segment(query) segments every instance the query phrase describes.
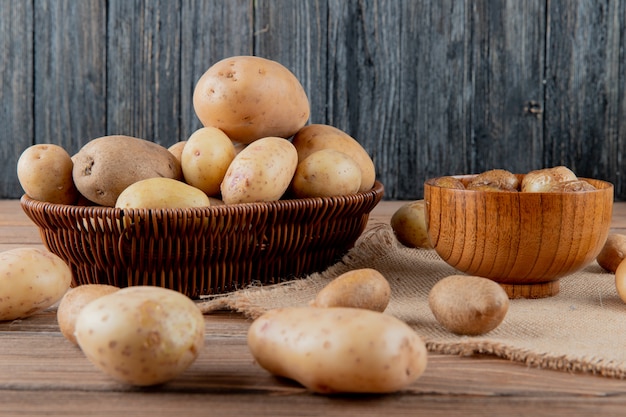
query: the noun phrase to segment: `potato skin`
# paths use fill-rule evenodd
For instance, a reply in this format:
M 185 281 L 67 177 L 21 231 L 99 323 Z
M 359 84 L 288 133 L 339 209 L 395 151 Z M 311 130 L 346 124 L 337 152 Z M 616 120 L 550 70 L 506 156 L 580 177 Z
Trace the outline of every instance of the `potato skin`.
M 97 138 L 85 144 L 73 158 L 74 163 L 73 172 L 74 183 L 82 195 L 95 203 L 105 206 L 113 207 L 120 193 L 131 184 L 140 180 L 156 177 L 183 179 L 180 164 L 174 155 L 166 148 L 156 143 L 133 137 L 121 135 L 114 135 Z
M 615 273 L 617 268 L 626 256 L 626 235 L 617 233 L 610 233 L 602 249 L 596 259 L 599 265 L 606 270 Z
M 451 275 L 440 280 L 431 289 L 428 300 L 430 309 L 438 322 L 444 327 L 455 334 L 464 335 L 478 335 L 489 332 L 499 326 L 508 311 L 509 301 L 507 294 L 501 286 L 495 282 L 485 278 L 475 276 Z
M 615 284 L 618 295 L 623 302 L 626 303 L 626 261 L 622 261 L 618 266 L 615 271 Z
M 320 197 L 326 197 L 355 194 L 359 191 L 362 175 L 359 165 L 348 155 L 333 149 L 324 149 L 313 153 L 298 164 L 291 185 L 291 191 L 295 198 Z
M 205 127 L 197 130 L 189 137 L 181 155 L 181 165 L 185 181 L 189 184 L 201 190 L 209 196 L 214 196 L 220 193 L 220 186 L 223 179 L 229 166 L 236 155 L 236 150 L 234 144 L 226 134 L 218 128 L 212 127 Z
M 122 191 L 116 200 L 115 207 L 120 208 L 150 208 L 154 209 L 165 208 L 175 208 L 206 207 L 210 206 L 210 201 L 208 196 L 201 190 L 185 183 L 181 181 L 169 178 L 149 178 L 147 179 L 138 181 L 132 184 Z
M 557 191 L 552 189 L 552 188 L 559 183 L 577 180 L 577 176 L 568 168 L 564 166 L 556 166 L 558 167 L 547 168 L 530 171 L 523 177 L 521 185 L 521 192 L 550 192 Z
M 135 286 L 123 288 L 110 294 L 102 296 L 83 307 L 76 320 L 75 333 L 79 346 L 86 356 L 95 366 L 115 379 L 131 385 L 142 386 L 156 385 L 173 379 L 193 363 L 204 346 L 204 317 L 193 301 L 181 293 L 176 291 L 154 286 Z
M 24 247 L 0 252 L 0 287 L 2 291 L 0 298 L 0 321 L 13 320 L 30 316 L 53 305 L 57 301 L 61 299 L 70 286 L 72 278 L 72 272 L 68 265 L 58 256 L 44 249 L 28 247 Z
M 367 192 L 373 187 L 376 177 L 376 172 L 374 163 L 370 156 L 357 140 L 352 137 L 345 132 L 333 126 L 321 124 L 312 124 L 304 127 L 297 132 L 291 141 L 298 151 L 298 160 L 301 162 L 313 153 L 323 149 L 331 148 L 344 153 L 351 157 L 358 164 L 361 169 L 361 184 L 359 188 L 359 192 Z
M 466 189 L 470 190 L 483 191 L 518 191 L 519 185 L 518 177 L 509 171 L 500 169 L 493 169 L 481 173 L 477 175 L 466 185 Z
M 330 308 L 292 307 L 268 311 L 253 322 L 249 328 L 247 342 L 251 353 L 259 365 L 271 373 L 295 380 L 313 392 L 324 393 L 386 393 L 401 390 L 421 376 L 427 366 L 427 351 L 424 343 L 414 330 L 395 317 L 382 313 L 361 309 L 338 307 Z
M 27 195 L 36 200 L 59 204 L 76 204 L 79 194 L 72 177 L 73 165 L 71 157 L 64 148 L 58 145 L 50 144 L 38 144 L 28 147 L 20 156 L 17 163 L 17 174 L 21 187 Z
M 221 129 L 233 140 L 244 144 L 248 144 L 260 138 L 272 136 L 288 138 L 297 132 L 308 120 L 310 113 L 310 105 L 304 89 L 294 74 L 278 62 L 255 56 L 233 56 L 222 60 L 212 65 L 199 79 L 194 89 L 193 104 L 196 114 L 204 126 L 212 126 Z
M 222 200 L 227 204 L 274 201 L 279 200 L 288 188 L 292 180 L 297 166 L 298 160 L 296 149 L 288 140 L 277 137 L 266 137 L 258 140 L 250 144 L 233 159 L 224 177 L 221 187 Z
M 82 308 L 90 302 L 100 297 L 117 291 L 119 288 L 111 285 L 99 284 L 85 284 L 71 289 L 64 295 L 59 304 L 57 310 L 57 320 L 61 332 L 65 338 L 75 345 L 78 344 L 74 335 L 76 319 Z
M 383 312 L 386 308 L 390 300 L 391 290 L 390 286 L 387 280 L 379 271 L 369 268 L 365 268 L 349 271 L 335 278 L 322 289 L 311 302 L 309 306 L 322 308 L 335 307 L 347 307 L 367 309 L 374 311 Z
M 390 220 L 390 224 L 399 242 L 408 247 L 413 248 L 423 248 L 428 249 L 432 248 L 427 231 L 425 208 L 425 200 L 417 200 L 402 205 L 392 216 Z

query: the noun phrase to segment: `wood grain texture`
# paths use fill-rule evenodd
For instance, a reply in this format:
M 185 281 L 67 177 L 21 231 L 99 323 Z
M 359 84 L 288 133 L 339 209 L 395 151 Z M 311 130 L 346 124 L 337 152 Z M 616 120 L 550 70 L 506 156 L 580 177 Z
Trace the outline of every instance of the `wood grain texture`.
M 626 200 L 626 185 L 620 172 L 625 150 L 626 99 L 624 55 L 626 4 L 618 0 L 584 1 L 550 0 L 508 1 L 480 0 L 474 2 L 393 0 L 213 0 L 130 0 L 41 1 L 1 0 L 0 5 L 0 66 L 2 102 L 0 117 L 0 197 L 18 198 L 21 194 L 15 171 L 16 160 L 28 145 L 43 142 L 62 143 L 72 154 L 90 138 L 108 134 L 129 134 L 168 145 L 186 138 L 201 125 L 194 113 L 191 98 L 196 81 L 211 64 L 227 56 L 253 54 L 275 59 L 291 69 L 303 84 L 311 102 L 311 123 L 328 123 L 347 131 L 361 142 L 375 160 L 379 180 L 386 186 L 386 199 L 422 199 L 424 180 L 441 175 L 471 173 L 502 167 L 519 173 L 556 165 L 567 165 L 579 175 L 614 182 L 617 200 Z

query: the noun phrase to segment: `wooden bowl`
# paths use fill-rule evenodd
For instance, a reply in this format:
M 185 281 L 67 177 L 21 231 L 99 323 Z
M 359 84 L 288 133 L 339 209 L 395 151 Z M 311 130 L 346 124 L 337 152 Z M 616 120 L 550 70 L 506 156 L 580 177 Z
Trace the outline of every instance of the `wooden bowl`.
M 604 181 L 580 178 L 595 186 L 596 190 L 580 192 L 557 193 L 501 192 L 475 191 L 434 186 L 434 178 L 425 182 L 424 196 L 428 234 L 432 245 L 441 258 L 452 267 L 469 275 L 487 277 L 501 284 L 511 298 L 540 298 L 556 295 L 559 290 L 559 279 L 580 270 L 596 259 L 607 238 L 611 225 L 613 202 L 613 184 Z M 474 176 L 456 176 L 465 183 Z
M 366 226 L 371 211 L 383 197 L 384 187 L 377 181 L 371 191 L 345 196 L 285 200 L 263 203 L 254 203 L 182 209 L 132 209 L 54 204 L 34 200 L 25 195 L 20 199 L 23 210 L 38 227 L 45 247 L 66 261 L 73 271 L 73 286 L 92 283 L 107 284 L 123 287 L 139 285 L 155 285 L 176 290 L 193 298 L 236 291 L 253 283 L 264 285 L 295 279 L 324 269 L 336 262 L 351 248 Z

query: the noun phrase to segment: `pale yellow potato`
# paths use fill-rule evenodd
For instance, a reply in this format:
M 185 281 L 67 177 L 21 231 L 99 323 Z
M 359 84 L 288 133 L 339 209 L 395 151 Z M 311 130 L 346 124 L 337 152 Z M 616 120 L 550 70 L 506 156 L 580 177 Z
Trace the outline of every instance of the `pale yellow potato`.
M 64 295 L 59 304 L 57 310 L 57 320 L 60 330 L 64 337 L 77 346 L 75 335 L 75 325 L 78 315 L 84 306 L 95 299 L 119 290 L 116 286 L 101 284 L 85 284 L 71 289 Z
M 236 155 L 236 150 L 234 144 L 226 134 L 220 129 L 213 127 L 205 127 L 197 130 L 189 137 L 181 155 L 181 165 L 185 181 L 189 184 L 201 190 L 209 196 L 214 196 L 220 193 L 220 186 L 228 168 Z
M 386 308 L 390 300 L 391 293 L 391 289 L 387 280 L 379 271 L 369 268 L 363 268 L 346 272 L 335 278 L 317 293 L 316 298 L 309 303 L 311 307 L 347 307 L 367 309 L 374 311 L 383 312 Z
M 354 194 L 358 192 L 361 184 L 361 171 L 359 166 L 351 157 L 344 153 L 333 149 L 323 149 L 310 155 L 298 164 L 291 185 L 291 191 L 296 198 L 317 197 L 327 197 Z
M 79 193 L 74 183 L 72 174 L 73 164 L 71 157 L 67 151 L 59 145 L 49 144 L 39 144 L 28 147 L 20 156 L 17 163 L 17 174 L 21 187 L 28 196 L 36 200 L 60 204 L 73 204 L 77 202 Z
M 179 292 L 159 287 L 149 286 L 135 286 L 123 288 L 113 293 L 99 297 L 82 308 L 76 320 L 75 333 L 78 344 L 88 359 L 98 368 L 118 381 L 133 385 L 144 386 L 159 384 L 172 380 L 187 369 L 195 360 L 204 346 L 205 323 L 203 315 L 191 299 Z
M 298 162 L 297 150 L 288 140 L 277 137 L 266 137 L 255 141 L 250 144 L 237 155 L 229 166 L 221 186 L 222 201 L 227 204 L 274 201 L 279 200 L 288 188 L 293 178 Z
M 390 224 L 399 242 L 408 247 L 413 248 L 432 248 L 428 235 L 424 200 L 419 200 L 410 202 L 404 204 L 394 212 L 390 220 Z
M 169 178 L 151 178 L 135 182 L 122 191 L 115 203 L 115 207 L 120 208 L 145 208 L 158 209 L 175 208 L 206 207 L 210 206 L 210 199 L 203 191 L 184 182 Z
M 70 286 L 72 279 L 72 272 L 68 265 L 58 256 L 46 250 L 37 248 L 23 247 L 0 252 L 0 321 L 13 320 L 30 316 L 51 306 L 61 299 Z
M 310 107 L 307 95 L 300 82 L 290 70 L 278 62 L 255 56 L 234 56 L 222 60 L 214 64 L 201 76 L 194 89 L 193 104 L 196 114 L 204 126 L 212 126 L 221 129 L 233 140 L 244 144 L 248 144 L 260 138 L 273 136 L 285 138 L 289 138 L 305 125 L 310 115 Z
M 248 331 L 247 342 L 251 353 L 258 364 L 272 374 L 295 380 L 313 392 L 324 393 L 386 393 L 399 391 L 419 378 L 427 367 L 427 351 L 424 343 L 417 333 L 404 322 L 390 315 L 365 309 L 339 307 L 327 308 L 305 307 L 291 307 L 268 311 L 253 322 Z
M 73 158 L 73 179 L 80 193 L 91 201 L 100 205 L 113 207 L 120 193 L 132 183 L 145 179 L 159 177 L 177 179 L 183 179 L 180 164 L 174 155 L 166 148 L 156 143 L 133 137 L 121 135 L 112 135 L 94 139 L 85 144 Z
M 521 192 L 554 192 L 553 187 L 559 183 L 578 180 L 577 176 L 568 168 L 564 166 L 557 166 L 557 167 L 535 170 L 531 171 L 524 176 L 521 183 Z
M 292 141 L 298 152 L 299 163 L 307 158 L 311 154 L 320 150 L 330 148 L 344 153 L 351 157 L 358 164 L 361 169 L 361 184 L 359 188 L 359 192 L 365 192 L 370 190 L 374 185 L 376 178 L 376 171 L 373 161 L 367 152 L 358 141 L 343 131 L 332 126 L 321 124 L 312 124 L 304 127 L 297 132 Z
M 430 308 L 436 320 L 446 329 L 453 333 L 461 335 L 480 335 L 488 332 L 499 326 L 504 319 L 509 307 L 509 299 L 507 293 L 498 283 L 483 277 L 459 275 L 451 275 L 440 280 L 431 288 L 428 300 Z
M 168 151 L 173 154 L 179 163 L 181 163 L 182 156 L 182 152 L 185 146 L 187 141 L 185 140 L 186 141 L 181 141 L 177 142 L 169 147 L 168 146 Z

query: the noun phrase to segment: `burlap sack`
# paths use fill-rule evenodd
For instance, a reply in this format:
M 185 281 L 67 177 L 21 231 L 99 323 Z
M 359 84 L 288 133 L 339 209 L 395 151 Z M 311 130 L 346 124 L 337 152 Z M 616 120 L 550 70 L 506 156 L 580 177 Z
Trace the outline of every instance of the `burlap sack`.
M 541 368 L 592 373 L 619 378 L 626 378 L 626 304 L 620 300 L 616 292 L 613 274 L 606 272 L 595 262 L 583 270 L 560 280 L 560 294 L 549 298 L 529 300 L 521 299 L 512 300 L 506 317 L 498 328 L 481 336 L 468 337 L 451 334 L 437 323 L 428 306 L 427 297 L 432 286 L 442 277 L 459 273 L 443 262 L 433 250 L 409 249 L 398 243 L 388 224 L 376 224 L 367 230 L 357 242 L 355 246 L 340 262 L 321 273 L 317 273 L 303 279 L 265 287 L 253 287 L 230 294 L 201 302 L 200 307 L 207 314 L 219 309 L 228 309 L 240 312 L 252 319 L 272 308 L 287 306 L 305 305 L 332 279 L 346 271 L 359 268 L 375 268 L 389 280 L 392 290 L 391 302 L 385 312 L 405 321 L 421 335 L 430 351 L 439 353 L 469 355 L 475 353 L 489 354 Z

